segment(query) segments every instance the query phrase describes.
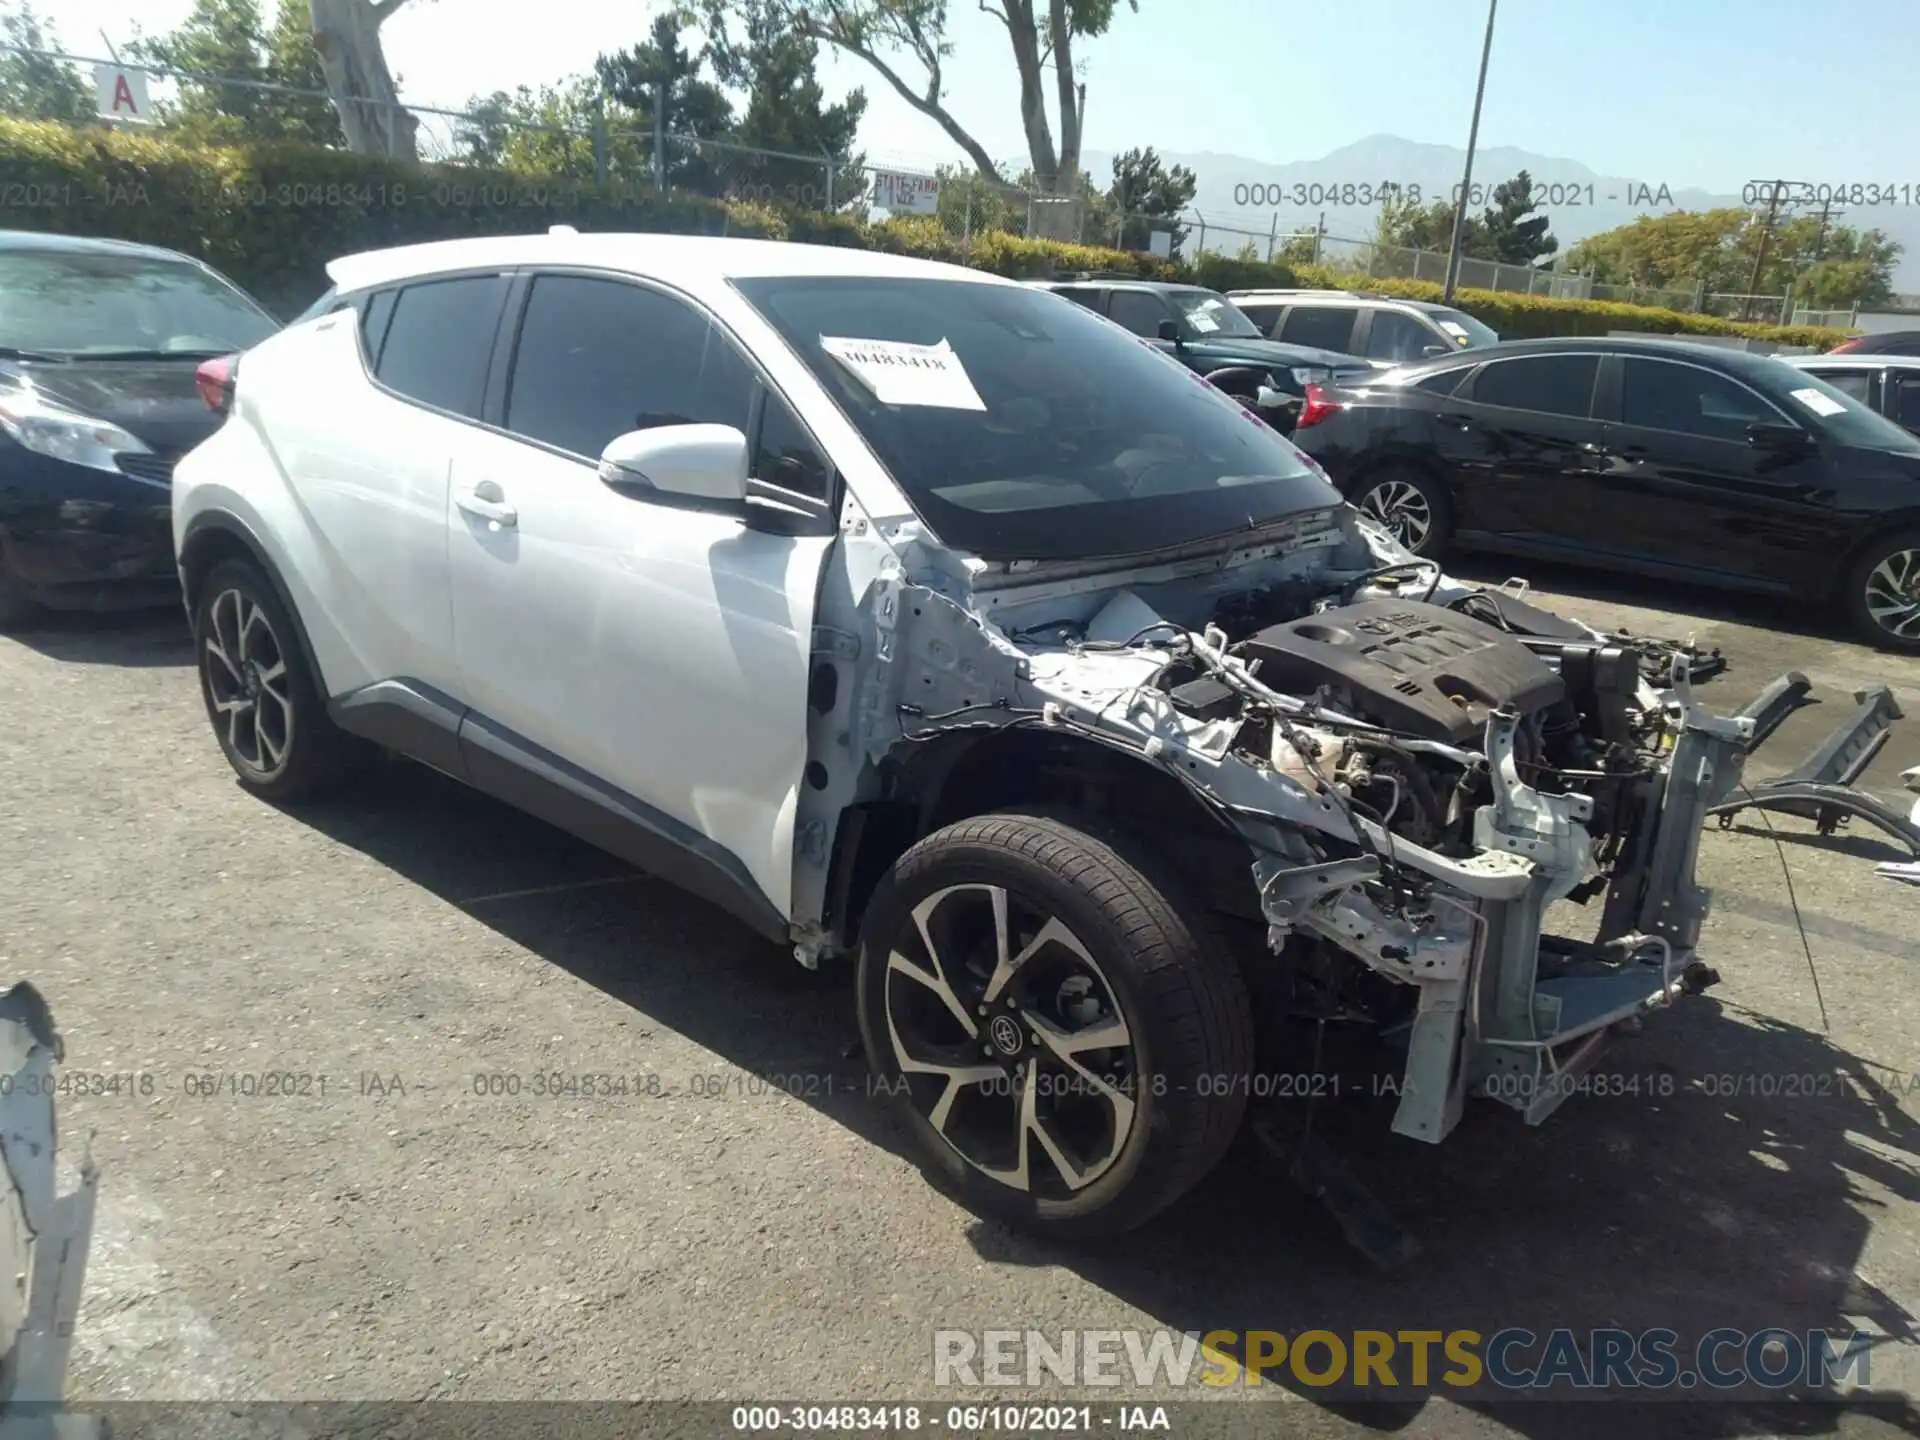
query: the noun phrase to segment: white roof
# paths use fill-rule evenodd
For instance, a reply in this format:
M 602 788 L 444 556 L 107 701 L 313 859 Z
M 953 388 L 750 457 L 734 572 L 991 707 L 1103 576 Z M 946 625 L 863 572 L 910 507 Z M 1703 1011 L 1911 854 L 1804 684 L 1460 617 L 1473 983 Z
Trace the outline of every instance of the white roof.
M 1837 354 L 1833 353 L 1781 355 L 1776 357 L 1796 366 L 1804 368 L 1815 366 L 1837 368 L 1877 368 L 1889 366 L 1902 369 L 1920 369 L 1920 356 L 1890 354 L 1845 352 Z
M 466 238 L 356 253 L 335 259 L 325 267 L 335 286 L 348 291 L 428 274 L 488 266 L 577 265 L 668 279 L 680 277 L 695 283 L 759 276 L 838 275 L 959 280 L 996 284 L 1016 283 L 965 267 L 845 247 L 749 239 L 645 233 L 561 233 Z

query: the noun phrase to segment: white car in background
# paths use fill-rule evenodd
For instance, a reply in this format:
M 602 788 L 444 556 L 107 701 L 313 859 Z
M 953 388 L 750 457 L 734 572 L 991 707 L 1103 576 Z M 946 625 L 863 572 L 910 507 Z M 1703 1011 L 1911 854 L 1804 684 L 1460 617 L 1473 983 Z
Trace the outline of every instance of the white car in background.
M 178 466 L 173 525 L 209 720 L 243 786 L 284 801 L 347 778 L 372 744 L 403 752 L 681 884 L 794 951 L 802 963 L 853 955 L 865 1051 L 933 1166 L 980 1207 L 1051 1230 L 1110 1231 L 1139 1223 L 1193 1185 L 1224 1152 L 1267 1065 L 1297 1077 L 1294 1021 L 1333 1014 L 1403 1040 L 1399 1133 L 1437 1143 L 1479 1093 L 1543 1120 L 1617 1027 L 1711 979 L 1694 952 L 1708 897 L 1692 880 L 1703 813 L 1737 782 L 1751 721 L 1713 718 L 1679 688 L 1655 692 L 1632 648 L 1417 561 L 1343 503 L 1312 461 L 1177 362 L 1058 297 L 971 270 L 844 249 L 690 237 L 562 233 L 446 242 L 341 258 L 310 314 L 207 378 L 226 423 Z M 1564 898 L 1605 904 L 1597 943 L 1541 937 L 1547 907 Z

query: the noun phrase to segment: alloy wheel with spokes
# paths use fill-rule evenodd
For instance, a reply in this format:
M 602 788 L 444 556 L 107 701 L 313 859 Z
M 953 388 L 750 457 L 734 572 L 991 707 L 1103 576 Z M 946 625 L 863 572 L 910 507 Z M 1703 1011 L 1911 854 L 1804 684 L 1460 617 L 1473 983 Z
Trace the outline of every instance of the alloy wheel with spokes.
M 1403 547 L 1417 554 L 1426 554 L 1434 537 L 1436 516 L 1431 502 L 1420 486 L 1406 479 L 1389 478 L 1377 482 L 1364 492 L 1356 504 L 1359 510 L 1382 524 Z
M 259 602 L 240 588 L 228 588 L 215 594 L 209 607 L 209 624 L 201 638 L 203 671 L 211 709 L 232 761 L 267 780 L 284 769 L 293 738 L 296 714 L 290 689 L 291 681 L 282 644 Z
M 924 1160 L 973 1206 L 1053 1233 L 1104 1234 L 1133 1227 L 1178 1197 L 1219 1160 L 1243 1114 L 1252 1049 L 1250 1010 L 1237 965 L 1180 878 L 1138 838 L 1038 814 L 993 814 L 955 823 L 915 843 L 882 880 L 863 917 L 859 965 L 859 1019 L 870 1066 L 919 1142 Z
M 888 950 L 884 1002 L 889 1042 L 916 1108 L 965 1161 L 1000 1183 L 1041 1196 L 1064 1196 L 1094 1182 L 1112 1166 L 1132 1130 L 1140 1072 L 1129 1028 L 1102 967 L 1073 930 L 1030 898 L 1003 885 L 973 883 L 943 887 L 912 907 L 912 932 Z
M 302 635 L 274 587 L 254 565 L 236 558 L 218 562 L 195 589 L 193 612 L 198 669 L 207 713 L 221 748 L 243 786 L 264 797 L 282 802 L 315 792 L 357 773 L 371 751 L 365 743 L 339 729 L 327 714 Z
M 1868 571 L 1864 587 L 1863 603 L 1867 613 L 1878 627 L 1896 640 L 1911 644 L 1920 643 L 1920 548 L 1897 548 L 1886 554 Z

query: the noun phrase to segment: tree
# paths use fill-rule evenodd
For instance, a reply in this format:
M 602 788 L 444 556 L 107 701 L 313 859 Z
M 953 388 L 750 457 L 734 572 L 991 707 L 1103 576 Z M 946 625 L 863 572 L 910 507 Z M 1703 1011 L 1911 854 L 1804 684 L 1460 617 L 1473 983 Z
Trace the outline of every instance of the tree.
M 820 155 L 832 165 L 831 202 L 836 209 L 858 199 L 866 189 L 864 158 L 853 150 L 867 101 L 863 91 L 856 88 L 837 104 L 828 105 L 817 74 L 818 42 L 789 25 L 773 0 L 706 0 L 707 47 L 705 53 L 720 83 L 744 94 L 744 110 L 730 137 L 744 146 L 805 156 Z M 822 209 L 827 205 L 826 164 L 809 160 L 786 160 L 747 154 L 733 158 L 737 179 L 763 194 Z
M 1423 204 L 1396 186 L 1383 202 L 1376 224 L 1375 244 L 1379 246 L 1444 252 L 1450 249 L 1455 207 L 1442 200 Z M 1485 250 L 1487 244 L 1483 222 L 1469 218 L 1463 230 L 1462 255 L 1475 255 Z
M 280 138 L 316 144 L 341 144 L 344 139 L 338 116 L 328 101 L 311 39 L 306 0 L 283 0 L 270 33 L 264 28 L 257 0 L 196 0 L 186 19 L 175 30 L 158 37 L 139 36 L 127 48 L 135 60 L 167 70 L 216 78 L 179 80 L 179 100 L 155 107 L 159 124 L 195 142 L 230 144 L 252 139 Z
M 721 87 L 704 77 L 702 55 L 688 50 L 680 41 L 685 15 L 672 11 L 655 17 L 647 41 L 621 52 L 599 57 L 595 70 L 610 99 L 622 107 L 637 128 L 651 135 L 655 125 L 656 97 L 664 90 L 663 131 L 682 142 L 665 146 L 666 184 L 713 195 L 724 193 L 733 164 L 723 151 L 697 143 L 724 139 L 733 125 L 732 105 Z
M 1463 243 L 1462 252 L 1502 262 L 1530 265 L 1558 250 L 1560 242 L 1548 232 L 1549 216 L 1537 213 L 1540 202 L 1533 197 L 1531 176 L 1523 168 L 1515 177 L 1496 186 L 1492 196 L 1493 204 L 1483 211 L 1482 231 L 1483 251 L 1470 251 Z
M 66 63 L 22 51 L 59 51 L 59 41 L 51 20 L 43 25 L 30 3 L 8 4 L 0 12 L 0 31 L 9 47 L 20 47 L 0 52 L 0 110 L 21 118 L 58 121 L 75 126 L 91 121 L 94 116 L 94 98 L 78 74 Z
M 991 156 L 947 106 L 943 66 L 953 53 L 947 33 L 947 0 L 767 0 L 768 8 L 796 30 L 864 61 L 916 110 L 934 120 L 965 153 L 981 176 L 998 179 L 1000 171 Z M 1076 69 L 1074 42 L 1099 36 L 1108 30 L 1120 0 L 977 0 L 982 10 L 1001 22 L 1008 34 L 1019 84 L 1021 120 L 1037 185 L 1051 192 L 1061 176 L 1079 175 L 1086 88 Z M 1057 148 L 1047 106 L 1047 74 L 1051 70 L 1060 129 Z M 1139 0 L 1124 0 L 1136 12 Z
M 468 163 L 550 178 L 593 180 L 599 175 L 593 139 L 596 121 L 605 118 L 608 176 L 640 180 L 647 176 L 652 149 L 637 120 L 618 106 L 603 103 L 598 76 L 582 75 L 537 88 L 524 86 L 471 100 L 455 130 L 455 155 Z
M 1884 303 L 1892 292 L 1892 278 L 1903 248 L 1876 228 L 1862 231 L 1830 223 L 1820 212 L 1776 216 L 1770 232 L 1763 213 L 1734 208 L 1643 217 L 1574 245 L 1565 256 L 1564 266 L 1612 285 L 1690 290 L 1698 286 L 1710 293 L 1784 294 L 1789 287 L 1807 303 L 1824 309 Z M 1754 271 L 1765 238 L 1764 262 L 1756 283 Z
M 386 63 L 378 31 L 408 0 L 310 0 L 313 44 L 346 141 L 354 153 L 385 155 L 404 160 L 417 160 L 416 133 L 419 121 L 399 104 L 397 88 Z
M 1130 149 L 1112 160 L 1113 182 L 1106 198 L 1120 217 L 1121 248 L 1139 250 L 1150 249 L 1149 236 L 1155 232 L 1171 233 L 1174 254 L 1187 233 L 1184 227 L 1170 221 L 1194 199 L 1198 180 L 1189 168 L 1175 164 L 1169 171 L 1152 147 Z
M 1025 198 L 1015 188 L 996 176 L 991 178 L 966 167 L 936 166 L 935 174 L 940 183 L 937 216 L 942 228 L 954 236 L 990 232 L 1024 234 L 1026 226 Z

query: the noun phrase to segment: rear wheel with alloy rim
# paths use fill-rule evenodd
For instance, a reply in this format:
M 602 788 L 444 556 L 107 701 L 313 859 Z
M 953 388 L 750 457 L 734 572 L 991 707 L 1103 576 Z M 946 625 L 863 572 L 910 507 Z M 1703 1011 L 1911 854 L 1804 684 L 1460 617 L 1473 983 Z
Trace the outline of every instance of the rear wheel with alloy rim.
M 1180 1196 L 1218 1161 L 1244 1114 L 1252 1044 L 1249 1009 L 1237 966 L 1175 883 L 1124 836 L 1098 837 L 1055 817 L 1001 814 L 960 822 L 921 840 L 896 865 L 873 897 L 863 927 L 859 983 L 860 1021 L 870 1066 L 912 1129 L 927 1164 L 976 1208 L 1045 1230 L 1089 1236 L 1132 1228 Z
M 1384 526 L 1402 546 L 1417 555 L 1428 557 L 1436 555 L 1445 543 L 1449 527 L 1446 500 L 1432 479 L 1408 469 L 1391 469 L 1369 478 L 1354 495 L 1353 503 L 1360 512 Z
M 198 665 L 207 712 L 222 750 L 243 785 L 268 799 L 285 800 L 315 792 L 356 772 L 366 747 L 334 726 L 325 709 L 292 621 L 264 576 L 252 564 L 228 560 L 216 566 L 201 585 L 194 626 Z
M 1847 602 L 1854 627 L 1869 643 L 1909 652 L 1920 652 L 1920 529 L 1891 536 L 1871 544 L 1854 568 L 1847 582 Z

